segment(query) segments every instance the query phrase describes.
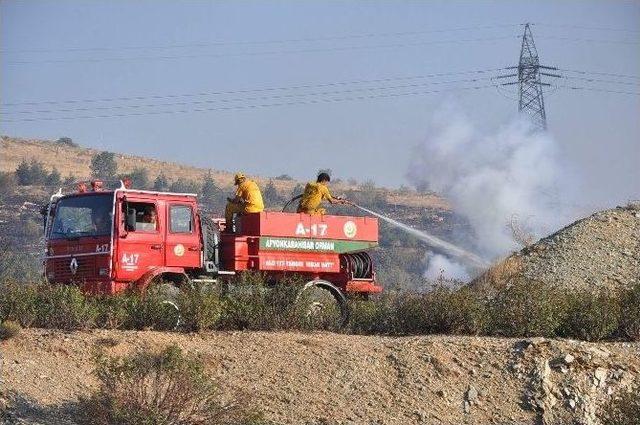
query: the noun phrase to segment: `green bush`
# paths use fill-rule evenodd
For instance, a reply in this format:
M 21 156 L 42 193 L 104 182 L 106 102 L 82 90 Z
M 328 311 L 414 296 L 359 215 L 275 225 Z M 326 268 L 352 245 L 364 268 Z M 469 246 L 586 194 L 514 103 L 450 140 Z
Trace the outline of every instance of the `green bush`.
M 394 296 L 385 294 L 370 300 L 354 300 L 350 302 L 350 318 L 347 329 L 349 333 L 364 334 L 392 334 L 396 333 L 395 317 L 394 312 Z
M 131 292 L 127 292 L 122 294 L 92 297 L 91 302 L 95 305 L 97 310 L 96 321 L 96 326 L 100 328 L 109 329 L 126 329 L 135 327 L 132 319 L 132 315 L 141 302 L 138 294 Z
M 222 299 L 222 313 L 219 328 L 226 329 L 266 330 L 277 329 L 291 329 L 303 327 L 303 321 L 295 303 L 300 286 L 281 283 L 269 288 L 262 283 L 248 285 L 244 284 L 232 286 L 227 294 Z
M 41 285 L 37 294 L 36 300 L 37 318 L 37 326 L 44 328 L 52 328 L 69 330 L 78 329 L 83 329 L 95 327 L 95 323 L 98 312 L 95 304 L 86 298 L 78 287 L 74 285 L 63 285 L 57 286 Z
M 0 341 L 7 340 L 12 338 L 18 335 L 22 329 L 19 323 L 13 321 L 7 320 L 9 321 L 4 321 L 0 322 Z
M 98 391 L 88 398 L 81 398 L 80 403 L 81 421 L 88 424 L 111 425 L 132 425 L 145 424 L 154 425 L 255 424 L 260 422 L 260 416 L 246 407 L 246 401 L 227 397 L 224 402 L 217 383 L 205 372 L 203 362 L 197 357 L 184 354 L 177 346 L 171 346 L 158 353 L 142 352 L 133 354 L 127 357 L 107 357 L 100 354 L 96 359 L 96 375 L 100 384 Z
M 181 328 L 188 331 L 195 331 L 211 329 L 219 322 L 222 309 L 222 304 L 219 291 L 211 286 L 197 284 L 187 288 L 181 292 L 178 301 L 181 317 Z
M 15 321 L 24 327 L 30 327 L 37 321 L 39 314 L 37 299 L 39 285 L 29 284 L 5 283 L 0 286 L 0 320 L 4 321 L 7 320 Z
M 578 292 L 576 293 L 567 293 L 568 307 L 567 313 L 562 325 L 561 332 L 562 336 L 571 337 L 589 341 L 596 341 L 611 336 L 618 327 L 620 319 L 620 307 L 618 299 L 616 297 L 605 292 Z
M 640 341 L 640 281 L 625 291 L 620 295 L 620 306 L 621 310 L 620 319 L 620 334 L 636 341 Z
M 489 300 L 490 322 L 487 332 L 493 335 L 518 336 L 541 336 L 550 337 L 555 336 L 565 314 L 564 294 L 540 282 L 525 280 L 517 280 L 510 285 L 500 290 Z

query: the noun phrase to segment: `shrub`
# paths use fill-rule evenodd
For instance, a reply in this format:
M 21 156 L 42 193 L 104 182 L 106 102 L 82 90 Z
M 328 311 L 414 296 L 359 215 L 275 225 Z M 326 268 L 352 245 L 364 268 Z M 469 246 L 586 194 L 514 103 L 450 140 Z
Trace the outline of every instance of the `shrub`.
M 205 373 L 202 361 L 191 355 L 185 355 L 177 346 L 170 346 L 159 353 L 141 352 L 122 358 L 116 357 L 110 358 L 99 355 L 96 360 L 96 375 L 100 384 L 99 390 L 91 397 L 81 399 L 82 422 L 88 424 L 121 425 L 148 424 L 157 425 L 242 424 L 257 423 L 260 416 L 246 408 L 244 401 L 236 398 L 223 402 L 221 393 L 216 382 Z
M 637 380 L 630 389 L 621 393 L 615 395 L 608 403 L 603 406 L 599 420 L 604 425 L 636 425 L 640 424 L 640 397 L 637 396 L 640 391 L 640 380 Z
M 9 320 L 14 321 L 25 327 L 29 327 L 36 322 L 39 314 L 37 301 L 38 293 L 38 285 L 23 285 L 15 283 L 5 283 L 0 286 L 0 320 L 5 321 Z
M 555 336 L 565 312 L 564 297 L 562 293 L 540 282 L 524 280 L 518 280 L 513 283 L 501 289 L 489 300 L 490 318 L 489 333 L 494 335 L 517 336 L 543 336 L 550 337 Z
M 37 293 L 36 301 L 37 321 L 37 326 L 44 328 L 53 328 L 69 330 L 76 329 L 84 329 L 94 327 L 98 311 L 94 303 L 85 298 L 79 287 L 72 285 L 59 285 L 55 286 L 45 285 L 41 285 Z
M 135 327 L 132 318 L 132 313 L 140 304 L 139 295 L 134 293 L 124 293 L 126 294 L 111 295 L 96 297 L 92 298 L 92 303 L 96 306 L 97 312 L 95 322 L 97 327 L 108 329 L 121 329 Z
M 621 310 L 620 319 L 620 333 L 629 338 L 636 341 L 640 340 L 640 281 L 630 288 L 622 292 L 620 296 L 620 306 Z
M 263 283 L 251 285 L 233 285 L 223 299 L 220 327 L 226 329 L 266 330 L 302 328 L 304 325 L 300 313 L 296 308 L 295 301 L 300 287 L 283 283 L 270 287 L 266 287 Z
M 196 331 L 208 329 L 212 329 L 220 320 L 222 305 L 219 292 L 211 286 L 196 284 L 181 291 L 178 301 L 181 317 L 181 327 L 186 330 L 191 331 Z
M 22 329 L 19 323 L 10 320 L 6 321 L 0 322 L 0 341 L 7 340 L 12 338 L 18 335 Z
M 576 293 L 566 294 L 568 302 L 568 311 L 561 330 L 563 336 L 571 337 L 591 341 L 596 341 L 611 336 L 618 327 L 620 316 L 620 306 L 617 299 L 613 296 L 604 292 L 590 293 L 592 292 L 580 292 Z
M 450 293 L 446 300 L 447 302 L 444 306 L 444 326 L 445 332 L 455 334 L 469 334 L 476 335 L 484 333 L 489 324 L 488 311 L 486 304 L 479 293 L 468 287 L 463 287 Z
M 396 333 L 394 309 L 395 305 L 392 295 L 385 294 L 371 300 L 354 300 L 350 302 L 350 320 L 348 324 L 348 331 L 351 333 L 364 334 L 389 334 Z

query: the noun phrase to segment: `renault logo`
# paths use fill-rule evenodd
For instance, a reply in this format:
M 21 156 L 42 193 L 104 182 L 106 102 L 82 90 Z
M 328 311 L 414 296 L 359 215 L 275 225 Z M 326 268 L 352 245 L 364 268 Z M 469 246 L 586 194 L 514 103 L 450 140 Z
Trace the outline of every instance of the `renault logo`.
M 72 258 L 70 264 L 69 263 L 69 268 L 71 272 L 71 274 L 75 275 L 77 271 L 78 267 L 78 263 L 76 258 Z

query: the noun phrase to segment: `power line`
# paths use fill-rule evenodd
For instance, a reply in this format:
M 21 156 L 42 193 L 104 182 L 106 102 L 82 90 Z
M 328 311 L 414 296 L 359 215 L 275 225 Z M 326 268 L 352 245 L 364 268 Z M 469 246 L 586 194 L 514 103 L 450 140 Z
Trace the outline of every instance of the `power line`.
M 617 32 L 621 32 L 640 33 L 640 30 L 632 29 L 617 28 L 597 27 L 584 26 L 574 25 L 554 24 L 542 23 L 532 23 L 529 25 L 536 26 L 541 26 L 561 28 L 585 30 L 606 31 Z
M 7 53 L 38 53 L 61 52 L 117 51 L 120 50 L 154 50 L 161 49 L 196 48 L 235 45 L 255 45 L 278 44 L 329 41 L 369 38 L 387 37 L 410 36 L 437 33 L 464 31 L 473 31 L 486 29 L 507 28 L 522 26 L 522 24 L 497 24 L 492 25 L 434 29 L 414 31 L 352 34 L 333 36 L 286 39 L 266 40 L 226 41 L 199 42 L 193 43 L 166 45 L 128 46 L 110 47 L 106 46 L 100 47 L 75 47 L 55 49 L 41 48 L 24 49 L 20 50 L 10 49 L 0 49 L 0 52 Z
M 87 107 L 62 109 L 6 112 L 3 115 L 31 114 L 40 113 L 46 114 L 85 111 L 131 109 L 148 108 L 170 106 L 180 106 L 204 104 L 241 102 L 258 100 L 292 98 L 299 97 L 321 96 L 350 93 L 366 91 L 395 90 L 405 88 L 411 88 L 435 85 L 477 82 L 485 80 L 491 80 L 492 77 L 430 82 L 426 82 L 415 84 L 393 86 L 371 87 L 366 87 L 344 90 L 330 91 L 310 93 L 300 93 L 277 95 L 250 97 L 230 99 L 215 99 L 187 102 L 178 102 L 151 104 L 123 105 L 116 105 L 96 107 Z
M 596 75 L 624 78 L 635 79 L 640 79 L 640 76 L 625 74 L 614 73 L 606 72 L 588 71 L 571 69 L 561 68 L 557 68 L 557 70 L 585 75 L 591 74 Z
M 540 39 L 557 40 L 564 41 L 579 42 L 600 43 L 621 44 L 632 45 L 636 45 L 640 44 L 640 41 L 619 40 L 601 39 L 595 39 L 591 38 L 587 39 L 583 38 L 563 37 L 555 36 L 539 36 L 536 38 Z
M 478 90 L 486 88 L 494 88 L 494 84 L 477 86 L 452 88 L 447 89 L 423 91 L 416 91 L 401 93 L 390 93 L 362 96 L 356 96 L 327 99 L 315 99 L 276 103 L 245 105 L 237 105 L 225 107 L 206 108 L 143 112 L 118 114 L 92 115 L 60 117 L 23 118 L 19 119 L 3 120 L 1 122 L 20 122 L 49 121 L 102 118 L 116 118 L 137 116 L 156 115 L 178 114 L 217 111 L 224 111 L 248 109 L 255 109 L 286 106 L 308 105 L 315 104 L 344 102 L 345 101 L 352 101 L 420 95 L 446 92 L 451 91 Z
M 566 79 L 577 80 L 588 82 L 596 82 L 609 84 L 628 85 L 640 85 L 640 82 L 621 81 L 601 79 L 595 78 L 580 77 L 570 76 L 563 76 L 562 78 Z
M 396 77 L 389 77 L 373 79 L 364 79 L 314 84 L 306 84 L 290 86 L 284 86 L 249 89 L 204 92 L 175 94 L 152 95 L 146 96 L 130 96 L 58 100 L 36 101 L 6 103 L 0 104 L 3 106 L 27 106 L 65 104 L 88 103 L 141 100 L 156 99 L 164 99 L 184 97 L 210 96 L 261 92 L 294 90 L 359 84 L 376 83 L 381 83 L 419 79 L 427 79 L 448 76 L 491 73 L 503 70 L 505 68 L 490 68 L 486 69 L 436 73 L 412 76 Z
M 153 56 L 120 57 L 104 58 L 68 59 L 36 60 L 10 61 L 6 62 L 7 65 L 42 64 L 65 63 L 93 63 L 115 61 L 169 60 L 182 59 L 207 58 L 236 57 L 245 56 L 259 56 L 285 54 L 310 53 L 363 50 L 383 48 L 396 48 L 422 46 L 436 44 L 463 43 L 493 41 L 519 38 L 519 36 L 508 36 L 467 39 L 437 40 L 409 43 L 402 43 L 360 46 L 352 46 L 289 50 L 254 52 L 231 53 L 179 55 Z
M 640 92 L 632 92 L 612 90 L 593 87 L 574 86 L 564 85 L 558 85 L 554 87 L 563 88 L 574 90 L 581 90 L 599 92 L 603 92 L 607 93 L 618 94 L 631 95 L 640 96 Z

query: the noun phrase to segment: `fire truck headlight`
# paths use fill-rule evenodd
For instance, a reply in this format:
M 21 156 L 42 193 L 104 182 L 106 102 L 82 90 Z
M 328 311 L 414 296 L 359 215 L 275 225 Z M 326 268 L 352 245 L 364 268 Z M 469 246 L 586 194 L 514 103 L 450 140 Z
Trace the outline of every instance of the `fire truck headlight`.
M 109 272 L 110 271 L 106 268 L 100 268 L 99 271 L 99 275 L 102 276 L 108 276 Z

